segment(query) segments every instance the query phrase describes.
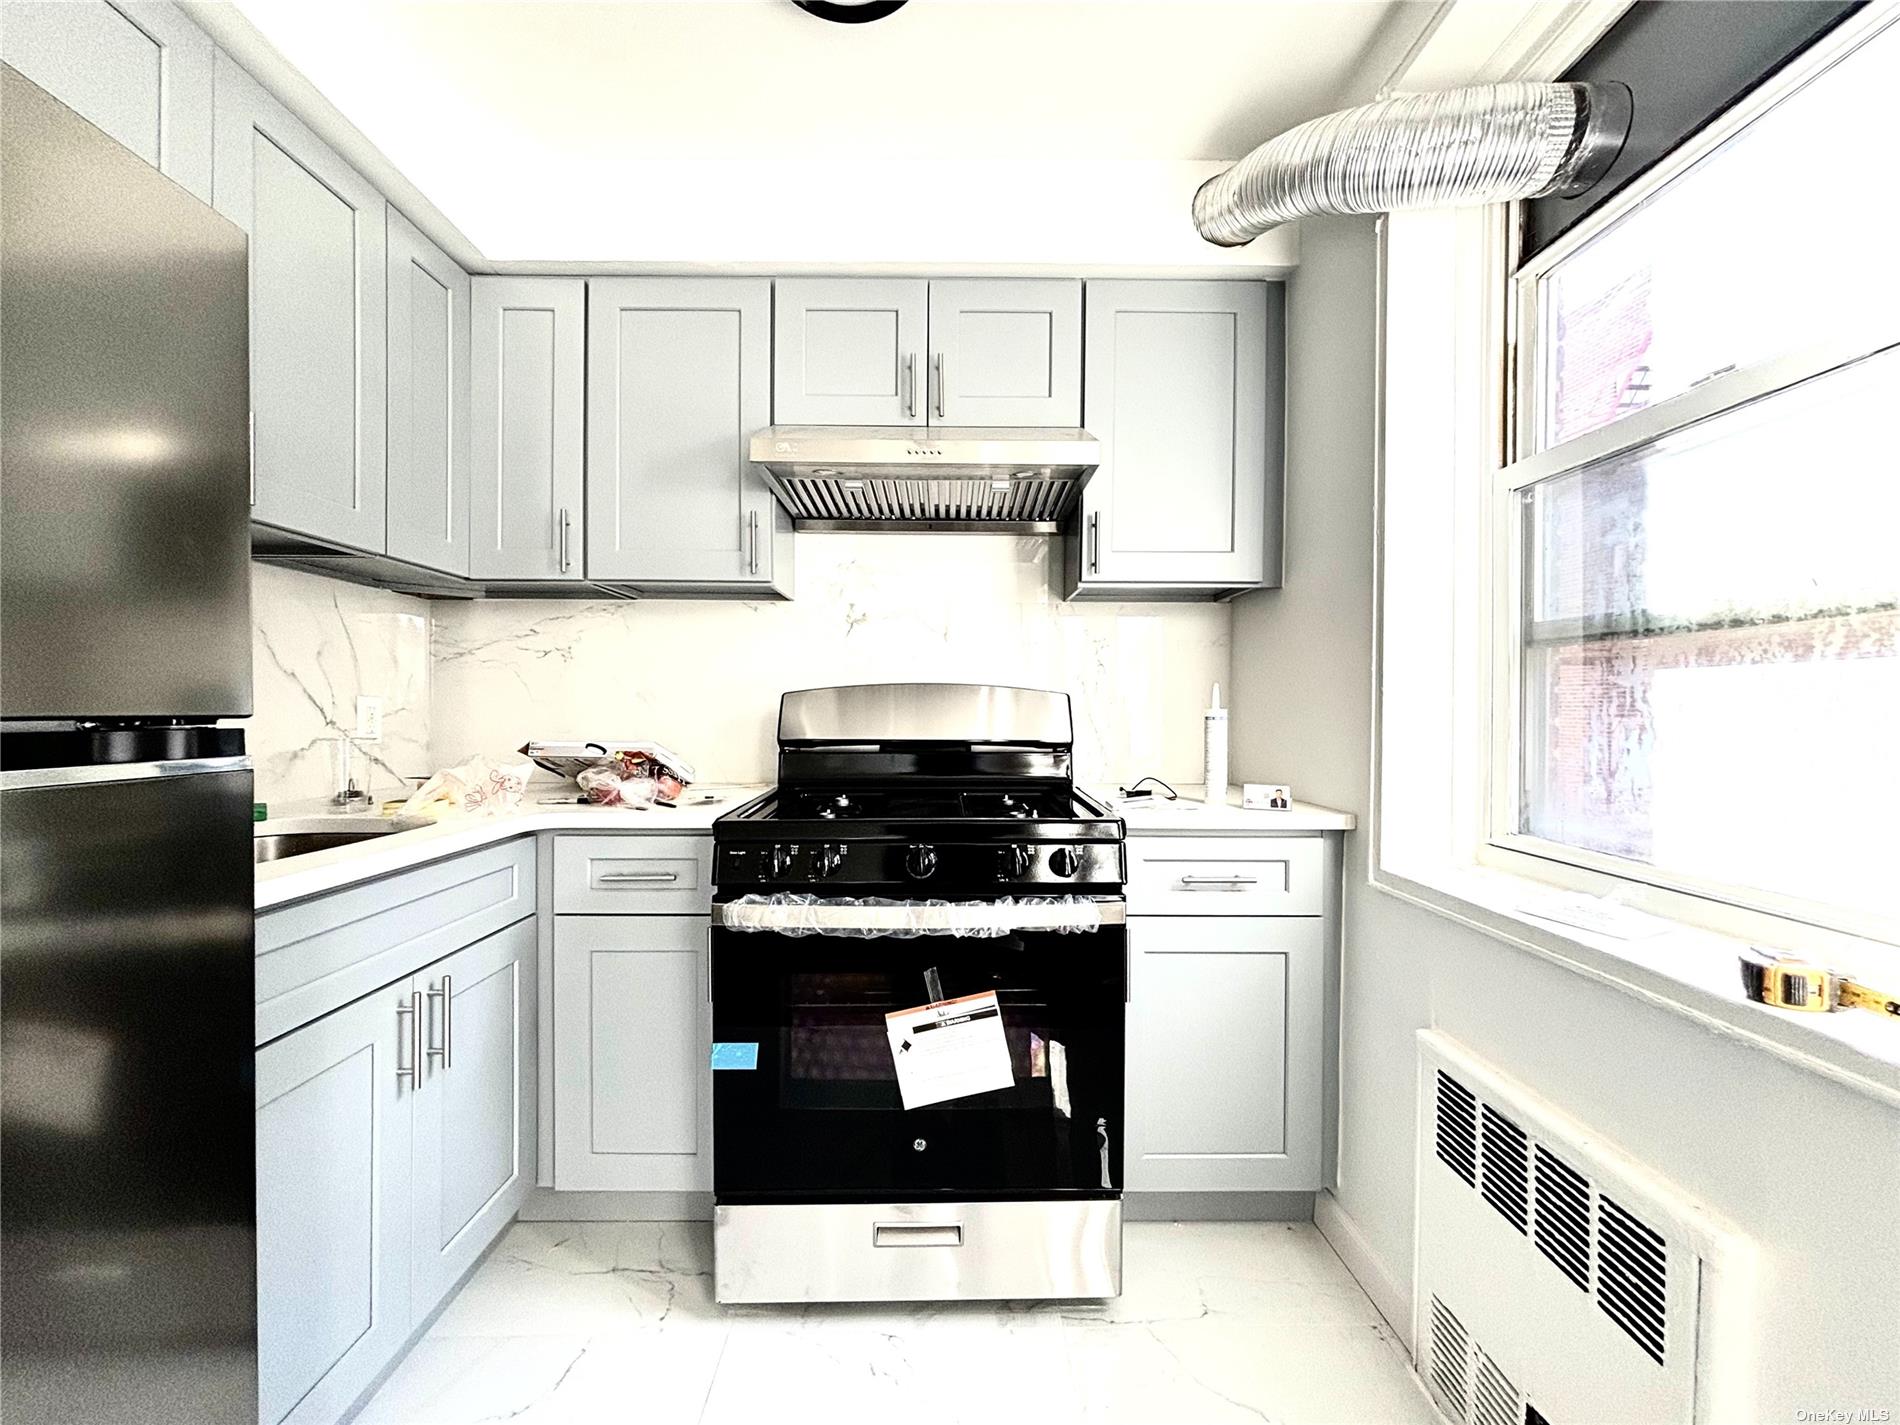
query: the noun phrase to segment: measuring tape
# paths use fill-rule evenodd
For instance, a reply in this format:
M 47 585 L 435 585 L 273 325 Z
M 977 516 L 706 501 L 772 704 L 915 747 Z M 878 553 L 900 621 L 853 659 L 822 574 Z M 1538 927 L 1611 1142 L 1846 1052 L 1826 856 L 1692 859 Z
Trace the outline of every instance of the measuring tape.
M 1900 1019 L 1900 994 L 1881 991 L 1791 955 L 1751 947 L 1739 957 L 1744 992 L 1753 1001 L 1774 1007 L 1806 1012 L 1829 1012 L 1856 1007 Z

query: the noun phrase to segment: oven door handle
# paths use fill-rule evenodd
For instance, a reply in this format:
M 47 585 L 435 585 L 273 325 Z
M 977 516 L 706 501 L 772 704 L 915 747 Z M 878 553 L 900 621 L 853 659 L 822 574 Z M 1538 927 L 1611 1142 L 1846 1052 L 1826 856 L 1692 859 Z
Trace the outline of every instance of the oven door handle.
M 1085 930 L 1126 924 L 1126 904 L 1120 900 L 1083 900 L 1036 903 L 965 902 L 961 903 L 895 902 L 878 905 L 818 901 L 788 904 L 728 902 L 712 905 L 712 927 L 745 931 L 785 931 L 811 933 L 876 933 L 953 934 L 972 931 L 995 935 L 1034 930 Z

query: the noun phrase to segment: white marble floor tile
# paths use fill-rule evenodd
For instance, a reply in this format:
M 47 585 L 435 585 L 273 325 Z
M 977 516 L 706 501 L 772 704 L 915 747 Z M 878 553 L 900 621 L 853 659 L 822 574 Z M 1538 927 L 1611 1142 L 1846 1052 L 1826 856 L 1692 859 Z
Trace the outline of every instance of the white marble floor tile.
M 1398 1342 L 1311 1224 L 1129 1224 L 1125 1237 L 1125 1293 L 1115 1302 L 720 1309 L 711 1299 L 711 1231 L 707 1224 L 517 1223 L 366 1408 L 361 1425 L 469 1425 L 506 1419 L 532 1425 L 785 1425 L 999 1425 L 1024 1419 L 1042 1425 L 1327 1425 L 1431 1425 L 1433 1416 Z

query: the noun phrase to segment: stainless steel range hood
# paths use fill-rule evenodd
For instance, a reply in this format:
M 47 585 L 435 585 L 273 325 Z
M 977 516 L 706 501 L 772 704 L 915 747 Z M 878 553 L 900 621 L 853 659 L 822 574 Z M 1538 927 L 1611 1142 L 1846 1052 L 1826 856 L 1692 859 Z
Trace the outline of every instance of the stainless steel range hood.
M 1057 533 L 1101 458 L 1097 440 L 1081 429 L 772 426 L 753 435 L 749 454 L 801 530 L 949 531 L 1008 533 Z

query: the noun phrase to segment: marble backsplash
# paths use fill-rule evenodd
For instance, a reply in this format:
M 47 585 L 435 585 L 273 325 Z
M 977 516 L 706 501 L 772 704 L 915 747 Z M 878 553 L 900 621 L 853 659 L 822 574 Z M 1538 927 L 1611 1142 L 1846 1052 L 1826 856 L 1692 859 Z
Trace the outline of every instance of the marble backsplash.
M 333 762 L 335 739 L 354 728 L 358 695 L 384 699 L 383 737 L 376 745 L 360 745 L 355 753 L 359 787 L 367 774 L 371 792 L 379 801 L 396 795 L 404 778 L 428 774 L 434 767 L 430 746 L 431 602 L 256 563 L 252 567 L 254 715 L 247 725 L 247 745 L 255 763 L 258 800 L 283 803 L 330 795 L 335 789 Z
M 1052 589 L 1048 561 L 1058 553 L 1046 539 L 956 535 L 801 534 L 795 600 L 788 602 L 664 600 L 580 602 L 535 600 L 427 601 L 268 566 L 253 565 L 256 713 L 248 727 L 261 800 L 291 802 L 333 792 L 333 742 L 352 727 L 359 693 L 385 699 L 383 740 L 365 749 L 377 799 L 396 795 L 398 783 L 475 754 L 507 754 L 531 738 L 648 738 L 675 748 L 709 782 L 765 782 L 773 779 L 778 695 L 790 688 L 870 681 L 970 681 L 1057 688 L 1074 695 L 1078 776 L 1103 783 L 1152 773 L 1178 783 L 1200 781 L 1202 712 L 1212 682 L 1229 683 L 1231 615 L 1225 604 L 1067 604 Z
M 773 780 L 778 696 L 789 688 L 872 681 L 970 681 L 1058 688 L 1074 695 L 1079 777 L 1108 781 L 1152 773 L 1174 781 L 1200 781 L 1202 712 L 1213 681 L 1228 682 L 1231 618 L 1228 606 L 1215 604 L 1067 604 L 1052 590 L 1049 563 L 1059 552 L 1048 539 L 958 535 L 800 534 L 795 599 L 790 602 L 653 600 L 595 603 L 500 601 L 434 604 L 432 748 L 438 763 L 516 748 L 529 738 L 605 737 L 657 739 L 694 763 L 703 781 L 760 782 Z

